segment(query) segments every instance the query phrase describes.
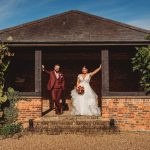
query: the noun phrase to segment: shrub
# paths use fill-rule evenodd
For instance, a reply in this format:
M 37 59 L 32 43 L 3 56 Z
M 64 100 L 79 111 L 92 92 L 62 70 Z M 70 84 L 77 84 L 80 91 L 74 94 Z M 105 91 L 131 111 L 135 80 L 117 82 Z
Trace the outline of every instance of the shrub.
M 13 88 L 9 87 L 6 93 L 7 98 L 9 103 L 9 107 L 5 107 L 4 110 L 4 117 L 7 123 L 11 123 L 17 121 L 18 114 L 18 110 L 16 106 L 16 102 L 19 100 L 18 95 L 18 93 L 16 91 L 15 92 Z
M 7 137 L 9 135 L 14 135 L 14 134 L 22 131 L 22 125 L 19 123 L 14 123 L 10 124 L 5 124 L 5 125 L 1 127 L 0 131 L 0 135 L 3 135 Z
M 4 109 L 4 116 L 6 120 L 7 123 L 11 123 L 17 120 L 18 114 L 17 110 L 15 109 L 17 108 L 8 107 Z
M 150 34 L 147 34 L 145 38 L 146 40 L 150 40 Z
M 10 103 L 9 104 L 9 107 L 6 107 L 2 110 L 4 110 L 3 118 L 4 116 L 4 122 L 0 124 L 2 125 L 0 129 L 0 134 L 5 136 L 12 135 L 16 133 L 21 131 L 22 129 L 22 127 L 20 123 L 17 123 L 18 111 L 18 109 L 16 107 L 16 102 L 19 100 L 18 95 L 18 93 L 12 88 L 10 86 L 6 92 L 4 91 L 5 81 L 5 75 L 7 70 L 10 63 L 10 60 L 14 55 L 8 47 L 7 45 L 1 42 L 0 45 L 0 105 L 6 102 Z
M 10 49 L 9 49 L 7 45 L 6 45 L 1 42 L 0 45 L 0 104 L 1 104 L 7 101 L 7 97 L 4 91 L 3 92 L 5 81 L 5 74 L 7 70 L 10 63 L 10 59 L 14 56 L 14 52 L 13 54 Z
M 138 53 L 136 53 L 134 58 L 132 58 L 133 70 L 134 71 L 136 71 L 140 73 L 140 84 L 142 88 L 143 86 L 143 88 L 147 95 L 148 94 L 150 93 L 150 46 L 147 47 L 138 47 L 136 48 L 137 52 Z

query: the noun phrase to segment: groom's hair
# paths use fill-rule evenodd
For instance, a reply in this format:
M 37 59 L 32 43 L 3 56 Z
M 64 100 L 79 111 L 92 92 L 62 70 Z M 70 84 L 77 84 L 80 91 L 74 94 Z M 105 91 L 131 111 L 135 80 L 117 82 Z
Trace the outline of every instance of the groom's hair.
M 59 66 L 60 68 L 60 65 L 58 64 L 54 64 L 54 68 L 55 66 Z

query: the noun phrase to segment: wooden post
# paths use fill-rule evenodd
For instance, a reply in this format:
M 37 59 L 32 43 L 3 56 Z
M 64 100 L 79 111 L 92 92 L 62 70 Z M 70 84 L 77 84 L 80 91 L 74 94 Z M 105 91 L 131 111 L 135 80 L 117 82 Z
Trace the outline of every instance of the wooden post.
M 108 50 L 102 50 L 101 53 L 102 67 L 102 96 L 107 96 L 109 92 L 109 55 Z
M 41 96 L 41 72 L 42 58 L 42 54 L 41 50 L 35 50 L 35 92 L 40 94 L 38 95 Z

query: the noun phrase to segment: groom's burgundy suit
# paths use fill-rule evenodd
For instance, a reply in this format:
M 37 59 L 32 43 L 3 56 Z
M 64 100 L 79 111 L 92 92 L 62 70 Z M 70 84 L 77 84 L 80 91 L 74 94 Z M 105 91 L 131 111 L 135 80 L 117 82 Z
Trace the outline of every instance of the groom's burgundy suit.
M 56 113 L 60 113 L 61 112 L 61 108 L 60 99 L 62 99 L 62 93 L 65 88 L 64 83 L 65 83 L 63 74 L 59 72 L 57 73 L 54 71 L 48 71 L 44 69 L 45 72 L 49 74 L 49 80 L 47 86 L 47 90 L 51 92 L 51 96 L 53 101 L 54 101 L 55 105 Z

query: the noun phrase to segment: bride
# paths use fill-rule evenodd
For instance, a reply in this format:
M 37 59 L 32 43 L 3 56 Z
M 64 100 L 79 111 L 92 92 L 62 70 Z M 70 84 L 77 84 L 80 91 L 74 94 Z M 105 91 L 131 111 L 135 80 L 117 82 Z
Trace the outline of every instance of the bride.
M 93 115 L 97 116 L 100 115 L 100 109 L 97 105 L 97 101 L 96 103 L 98 97 L 91 87 L 90 85 L 90 81 L 91 77 L 92 77 L 101 70 L 101 64 L 97 69 L 92 72 L 88 73 L 88 70 L 86 66 L 85 65 L 82 69 L 82 74 L 79 74 L 77 78 L 76 88 L 71 91 L 71 98 L 73 102 L 73 106 L 71 114 L 74 115 Z

